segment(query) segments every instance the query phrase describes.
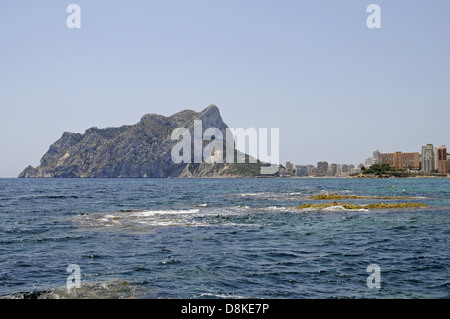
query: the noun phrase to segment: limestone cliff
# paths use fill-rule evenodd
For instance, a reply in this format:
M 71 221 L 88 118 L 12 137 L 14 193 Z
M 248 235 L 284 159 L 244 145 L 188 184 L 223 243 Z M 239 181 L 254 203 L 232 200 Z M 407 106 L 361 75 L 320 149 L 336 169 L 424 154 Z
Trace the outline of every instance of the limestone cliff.
M 42 158 L 39 166 L 35 168 L 29 166 L 20 173 L 19 177 L 24 178 L 37 177 L 60 178 L 130 178 L 151 177 L 156 178 L 179 177 L 199 177 L 252 176 L 259 175 L 259 168 L 262 163 L 252 164 L 200 163 L 202 164 L 182 163 L 177 164 L 172 161 L 171 150 L 178 141 L 171 139 L 172 131 L 177 128 L 187 128 L 193 136 L 194 120 L 202 120 L 204 130 L 211 127 L 218 128 L 225 137 L 227 126 L 223 121 L 218 108 L 214 105 L 211 105 L 201 112 L 185 110 L 168 117 L 155 114 L 145 114 L 137 124 L 105 129 L 91 128 L 86 130 L 84 134 L 65 132 L 59 140 L 52 144 L 47 152 Z

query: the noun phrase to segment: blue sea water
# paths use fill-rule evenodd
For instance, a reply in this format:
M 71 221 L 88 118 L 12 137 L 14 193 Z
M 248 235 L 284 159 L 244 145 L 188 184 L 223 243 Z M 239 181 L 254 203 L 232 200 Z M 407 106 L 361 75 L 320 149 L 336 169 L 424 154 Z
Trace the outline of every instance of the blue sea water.
M 291 179 L 264 178 L 260 179 L 0 179 L 0 298 L 292 298 L 450 298 L 449 266 L 450 196 L 450 179 Z M 353 199 L 341 201 L 363 204 L 375 202 L 416 202 L 430 205 L 424 208 L 350 211 L 339 207 L 317 210 L 299 210 L 294 207 L 302 203 L 319 203 L 307 197 L 324 193 L 369 196 L 410 196 L 408 200 Z M 81 288 L 68 291 L 66 285 L 69 274 L 67 267 L 72 264 L 80 266 Z M 369 288 L 367 267 L 373 263 L 380 267 L 380 288 Z

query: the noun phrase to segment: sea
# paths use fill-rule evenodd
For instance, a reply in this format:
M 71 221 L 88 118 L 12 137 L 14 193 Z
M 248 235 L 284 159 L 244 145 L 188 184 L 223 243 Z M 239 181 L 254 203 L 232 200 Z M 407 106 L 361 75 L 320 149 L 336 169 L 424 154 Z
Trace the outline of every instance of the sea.
M 219 178 L 215 179 L 0 179 L 0 299 L 104 299 L 314 299 L 356 298 L 445 299 L 450 298 L 450 178 L 379 179 L 313 178 Z M 362 199 L 344 199 L 338 201 L 358 204 L 415 202 L 429 205 L 421 208 L 347 210 L 338 204 L 325 208 L 297 209 L 298 204 L 330 202 L 309 197 L 323 194 L 354 195 L 366 197 Z M 409 197 L 402 199 L 379 199 L 375 197 Z

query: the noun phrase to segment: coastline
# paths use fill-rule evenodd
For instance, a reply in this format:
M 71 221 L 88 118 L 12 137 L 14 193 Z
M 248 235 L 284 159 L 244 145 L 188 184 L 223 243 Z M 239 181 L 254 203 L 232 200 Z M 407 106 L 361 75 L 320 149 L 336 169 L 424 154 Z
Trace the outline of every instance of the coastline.
M 0 177 L 0 179 L 15 179 L 19 180 L 24 179 L 40 180 L 38 179 L 47 180 L 58 180 L 62 179 L 83 180 L 91 179 L 98 180 L 104 179 L 108 180 L 113 179 L 180 179 L 188 180 L 193 179 L 265 179 L 269 178 L 284 179 L 393 179 L 397 178 L 404 179 L 429 179 L 446 178 L 450 178 L 450 175 L 432 176 L 387 176 L 365 175 L 361 176 L 357 175 L 358 176 L 286 176 L 282 177 L 276 176 L 218 176 L 196 177 L 29 177 L 25 178 L 15 177 Z
M 380 175 L 372 174 L 365 174 L 361 173 L 349 176 L 347 177 L 350 178 L 355 179 L 376 178 L 449 178 L 450 174 L 428 173 L 423 173 L 401 172 L 394 172 L 388 173 L 388 172 Z

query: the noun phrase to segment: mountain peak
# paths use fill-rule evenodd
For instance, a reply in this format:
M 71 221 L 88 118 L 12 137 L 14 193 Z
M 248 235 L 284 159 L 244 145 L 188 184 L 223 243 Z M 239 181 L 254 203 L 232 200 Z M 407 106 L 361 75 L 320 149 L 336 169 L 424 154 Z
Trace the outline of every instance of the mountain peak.
M 102 129 L 94 128 L 86 130 L 85 134 L 64 133 L 61 138 L 51 145 L 48 152 L 42 157 L 40 166 L 34 168 L 29 166 L 20 173 L 19 177 L 72 177 L 107 178 L 127 177 L 131 178 L 144 177 L 205 177 L 222 176 L 228 174 L 230 166 L 235 164 L 215 163 L 203 163 L 193 171 L 192 164 L 183 162 L 178 165 L 172 161 L 171 152 L 173 148 L 179 141 L 171 139 L 171 132 L 176 128 L 187 128 L 193 132 L 194 120 L 201 120 L 203 129 L 214 127 L 224 132 L 228 127 L 223 121 L 220 115 L 219 109 L 216 105 L 212 104 L 199 113 L 192 110 L 185 110 L 168 117 L 152 113 L 142 116 L 141 121 L 134 125 L 125 125 L 118 128 Z

